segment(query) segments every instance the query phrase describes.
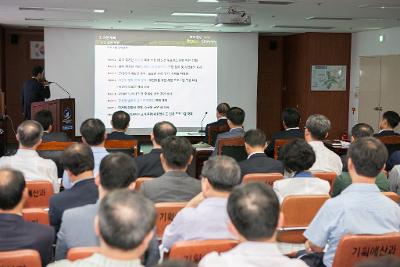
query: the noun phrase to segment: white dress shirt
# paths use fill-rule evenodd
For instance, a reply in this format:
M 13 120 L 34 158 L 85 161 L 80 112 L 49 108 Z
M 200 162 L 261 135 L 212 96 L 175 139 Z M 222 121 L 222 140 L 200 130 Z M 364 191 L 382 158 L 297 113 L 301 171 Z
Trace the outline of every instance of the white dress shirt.
M 316 159 L 315 163 L 314 164 L 310 169 L 310 171 L 333 172 L 335 172 L 339 176 L 342 172 L 342 166 L 343 168 L 342 162 L 339 156 L 335 153 L 326 147 L 322 141 L 312 141 L 308 143 L 313 149 L 315 153 Z
M 0 158 L 0 168 L 8 167 L 22 172 L 24 176 L 27 181 L 44 180 L 48 180 L 53 184 L 54 192 L 57 193 L 59 192 L 58 174 L 56 164 L 51 160 L 40 157 L 38 153 L 34 150 L 26 149 L 18 149 L 16 154 L 12 156 L 4 156 Z
M 227 213 L 227 199 L 219 197 L 205 198 L 196 208 L 185 208 L 178 212 L 176 216 L 170 225 L 168 225 L 164 232 L 163 239 L 163 248 L 169 250 L 175 242 L 179 241 L 190 240 L 224 239 L 237 239 L 229 232 L 228 227 L 229 217 Z
M 275 181 L 273 185 L 273 189 L 277 195 L 281 204 L 285 197 L 292 195 L 329 195 L 330 187 L 329 182 L 318 178 L 313 177 L 311 176 L 297 176 L 293 178 L 289 178 Z
M 303 261 L 296 259 L 291 259 L 281 254 L 276 244 L 277 243 L 251 242 L 247 241 L 241 243 L 231 250 L 227 252 L 219 254 L 215 252 L 213 252 L 203 257 L 198 266 L 201 267 L 278 267 L 308 267 Z

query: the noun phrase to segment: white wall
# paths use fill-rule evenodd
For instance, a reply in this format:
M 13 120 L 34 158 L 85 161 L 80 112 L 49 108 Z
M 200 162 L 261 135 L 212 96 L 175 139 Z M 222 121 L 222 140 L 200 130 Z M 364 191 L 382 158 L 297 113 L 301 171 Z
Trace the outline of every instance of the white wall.
M 44 28 L 45 42 L 45 60 L 46 76 L 48 80 L 57 82 L 70 91 L 72 97 L 76 99 L 76 133 L 79 134 L 79 126 L 83 120 L 94 115 L 94 47 L 96 30 L 87 29 Z M 258 55 L 258 33 L 214 33 L 217 37 L 218 47 L 218 102 L 227 102 L 234 106 L 242 107 L 246 111 L 245 129 L 256 128 Z M 65 93 L 52 84 L 52 99 L 67 97 Z
M 361 32 L 352 34 L 351 70 L 350 92 L 349 107 L 349 130 L 354 124 L 358 123 L 358 101 L 359 81 L 360 63 L 359 56 L 372 56 L 395 55 L 400 55 L 400 27 L 381 30 Z M 380 43 L 379 40 L 379 35 L 384 35 L 384 42 Z M 352 108 L 357 108 L 353 115 Z

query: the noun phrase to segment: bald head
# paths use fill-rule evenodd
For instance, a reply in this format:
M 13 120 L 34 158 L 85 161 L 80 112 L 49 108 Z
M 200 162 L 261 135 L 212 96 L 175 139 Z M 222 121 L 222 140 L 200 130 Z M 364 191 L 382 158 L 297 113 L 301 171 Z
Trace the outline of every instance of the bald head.
M 155 124 L 153 128 L 154 141 L 158 144 L 160 145 L 163 140 L 170 136 L 175 136 L 177 132 L 177 130 L 175 126 L 171 123 L 167 121 L 163 121 Z
M 22 172 L 16 170 L 4 168 L 5 169 L 0 169 L 0 210 L 12 210 L 21 202 L 23 194 L 25 187 L 25 180 Z
M 39 122 L 32 120 L 28 120 L 23 122 L 18 126 L 17 133 L 17 139 L 20 144 L 24 147 L 28 148 L 32 148 L 39 144 L 40 144 L 43 134 L 43 128 Z
M 62 158 L 62 162 L 64 169 L 70 171 L 73 175 L 78 175 L 84 172 L 94 170 L 94 158 L 93 153 L 91 149 L 88 145 L 81 143 L 77 143 L 68 147 L 64 152 Z

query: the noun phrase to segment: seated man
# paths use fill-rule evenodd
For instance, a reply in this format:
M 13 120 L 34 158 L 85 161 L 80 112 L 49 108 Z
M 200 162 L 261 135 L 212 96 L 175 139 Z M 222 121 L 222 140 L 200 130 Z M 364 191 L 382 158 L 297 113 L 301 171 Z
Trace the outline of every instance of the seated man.
M 214 156 L 217 155 L 218 151 L 218 142 L 220 139 L 229 138 L 242 137 L 244 136 L 244 132 L 243 125 L 245 117 L 245 113 L 244 110 L 238 107 L 233 107 L 228 110 L 227 115 L 227 122 L 230 129 L 229 132 L 218 134 L 214 150 L 212 155 Z
M 400 117 L 399 114 L 394 111 L 385 111 L 387 112 L 383 113 L 382 118 L 379 124 L 380 131 L 378 133 L 374 134 L 374 137 L 391 136 L 396 136 L 400 135 L 400 134 L 394 131 L 394 130 L 398 125 L 400 121 Z
M 389 189 L 391 189 L 387 191 L 391 191 L 397 193 L 399 196 L 400 194 L 400 165 L 397 165 L 393 167 L 389 174 L 388 180 L 389 182 Z
M 170 136 L 163 140 L 161 144 L 162 152 L 160 156 L 162 165 L 165 172 L 165 174 L 154 180 L 144 182 L 141 187 L 141 190 L 144 195 L 156 203 L 161 202 L 185 202 L 190 200 L 198 194 L 200 193 L 201 189 L 200 180 L 190 177 L 186 172 L 193 158 L 192 154 L 193 150 L 192 146 L 186 138 L 182 137 Z
M 276 243 L 276 230 L 283 222 L 283 216 L 280 212 L 280 206 L 277 198 L 272 189 L 267 185 L 260 183 L 250 183 L 235 188 L 229 196 L 227 208 L 230 220 L 229 227 L 234 235 L 242 242 L 228 252 L 220 253 L 213 252 L 205 256 L 199 263 L 199 267 L 255 267 L 259 266 L 268 267 L 286 266 L 299 267 L 307 267 L 307 265 L 300 260 L 296 259 L 290 259 L 281 254 Z
M 93 170 L 94 166 L 94 160 L 92 151 L 88 145 L 80 143 L 76 143 L 68 147 L 63 153 L 62 162 L 65 170 L 71 179 L 72 187 L 52 196 L 49 202 L 49 214 L 50 224 L 55 227 L 56 232 L 58 232 L 61 222 L 63 212 L 68 209 L 85 205 L 96 203 L 98 196 L 98 190 L 94 180 Z
M 82 123 L 80 128 L 80 132 L 82 136 L 82 142 L 90 146 L 93 153 L 94 161 L 94 167 L 93 171 L 95 176 L 98 174 L 100 162 L 105 156 L 109 154 L 103 145 L 105 145 L 106 131 L 104 123 L 98 119 L 91 118 L 86 120 Z M 64 172 L 63 179 L 63 184 L 64 188 L 69 189 L 72 185 L 70 180 L 66 172 Z
M 239 163 L 240 168 L 242 177 L 250 173 L 283 173 L 283 166 L 281 162 L 270 158 L 266 156 L 264 152 L 265 148 L 266 140 L 266 136 L 264 132 L 260 130 L 256 129 L 247 131 L 244 136 L 245 142 L 245 146 L 248 157 L 247 159 Z
M 65 132 L 54 132 L 53 129 L 53 120 L 52 113 L 48 110 L 41 110 L 34 115 L 34 120 L 40 123 L 42 126 L 44 130 L 42 138 L 43 143 L 44 142 L 49 142 L 53 141 L 62 142 L 66 142 L 71 141 Z
M 5 168 L 3 167 L 12 168 L 21 171 L 27 181 L 44 180 L 51 182 L 55 193 L 59 192 L 59 186 L 57 168 L 55 163 L 52 160 L 41 158 L 36 151 L 37 147 L 42 143 L 43 130 L 42 126 L 37 122 L 32 120 L 28 120 L 21 123 L 18 127 L 16 137 L 19 144 L 19 147 L 16 154 L 12 156 L 4 156 L 0 158 L 0 168 Z
M 329 182 L 312 176 L 312 174 L 309 170 L 315 161 L 315 154 L 311 146 L 307 142 L 302 139 L 295 139 L 283 147 L 282 156 L 283 163 L 285 170 L 289 175 L 288 179 L 279 180 L 274 182 L 273 188 L 280 201 L 283 202 L 284 198 L 291 195 L 329 195 L 330 187 Z
M 286 108 L 282 113 L 282 123 L 284 130 L 285 131 L 278 132 L 273 135 L 270 142 L 267 147 L 265 151 L 265 152 L 268 156 L 273 158 L 274 156 L 274 152 L 275 140 L 280 139 L 287 139 L 304 138 L 304 132 L 301 128 L 300 130 L 299 126 L 301 118 L 299 113 L 297 109 L 295 108 Z
M 219 126 L 228 125 L 226 116 L 228 111 L 230 108 L 229 104 L 227 103 L 221 103 L 217 105 L 216 113 L 217 121 L 207 124 L 205 128 L 205 142 L 208 142 L 208 130 L 210 126 Z M 208 145 L 214 146 L 215 145 L 216 137 L 215 135 L 215 139 Z
M 211 157 L 211 158 L 205 162 L 202 169 L 201 180 L 202 194 L 199 198 L 204 199 L 196 206 L 197 202 L 193 205 L 189 205 L 178 213 L 172 222 L 164 231 L 162 247 L 168 251 L 176 241 L 191 240 L 222 239 L 234 239 L 227 226 L 228 216 L 226 209 L 227 199 L 230 193 L 236 185 L 241 184 L 240 168 L 234 159 L 224 156 Z
M 100 251 L 87 258 L 71 262 L 68 260 L 64 260 L 48 265 L 50 267 L 76 266 L 119 267 L 127 266 L 136 267 L 143 266 L 140 261 L 141 256 L 144 254 L 154 234 L 153 230 L 155 226 L 156 218 L 156 211 L 153 203 L 140 194 L 136 192 L 125 189 L 126 190 L 117 190 L 108 194 L 104 198 L 101 202 L 98 214 L 95 220 L 95 231 L 100 240 Z
M 99 200 L 94 204 L 90 204 L 80 207 L 70 209 L 65 211 L 63 215 L 60 230 L 57 235 L 56 254 L 54 259 L 58 260 L 66 258 L 68 250 L 75 247 L 82 247 L 99 246 L 99 241 L 95 233 L 94 224 L 93 224 L 95 217 L 98 212 L 101 199 L 105 197 L 108 193 L 118 189 L 123 189 L 127 188 L 132 189 L 135 181 L 137 168 L 132 157 L 122 153 L 113 153 L 108 155 L 101 161 L 99 174 L 95 180 L 99 190 Z M 152 266 L 157 263 L 160 257 L 158 247 L 158 242 L 155 236 L 148 249 L 145 255 L 145 266 Z
M 176 127 L 171 123 L 166 121 L 162 121 L 155 124 L 152 132 L 150 135 L 153 147 L 153 149 L 147 154 L 142 155 L 136 158 L 136 162 L 138 167 L 138 177 L 158 177 L 164 174 L 163 168 L 161 164 L 160 156 L 161 154 L 161 142 L 166 138 L 170 136 L 175 136 L 177 132 Z
M 134 136 L 126 134 L 130 121 L 130 115 L 124 111 L 117 111 L 113 113 L 111 122 L 112 128 L 112 132 L 107 135 L 107 140 L 133 140 Z
M 22 216 L 23 207 L 25 202 L 29 196 L 28 191 L 26 187 L 24 178 L 22 173 L 15 170 L 3 168 L 0 172 L 0 251 L 6 251 L 24 249 L 32 249 L 39 252 L 43 266 L 45 266 L 51 262 L 53 252 L 52 245 L 54 238 L 54 231 L 51 227 L 36 223 L 25 221 Z
M 323 256 L 323 264 L 328 267 L 332 266 L 336 250 L 339 242 L 344 235 L 349 234 L 383 234 L 396 232 L 400 232 L 400 209 L 399 205 L 381 193 L 375 183 L 375 178 L 384 168 L 388 153 L 384 145 L 377 139 L 370 137 L 366 137 L 358 140 L 351 144 L 348 153 L 348 169 L 353 182 L 337 197 L 327 200 L 318 212 L 304 234 L 307 239 L 306 247 L 309 252 L 317 252 L 321 253 L 327 244 L 328 248 Z
M 331 125 L 329 119 L 323 115 L 316 114 L 309 117 L 306 122 L 305 136 L 305 140 L 309 143 L 315 152 L 316 160 L 314 164 L 309 171 L 335 172 L 338 176 L 342 171 L 342 163 L 340 157 L 335 153 L 327 148 L 322 141 L 327 138 Z

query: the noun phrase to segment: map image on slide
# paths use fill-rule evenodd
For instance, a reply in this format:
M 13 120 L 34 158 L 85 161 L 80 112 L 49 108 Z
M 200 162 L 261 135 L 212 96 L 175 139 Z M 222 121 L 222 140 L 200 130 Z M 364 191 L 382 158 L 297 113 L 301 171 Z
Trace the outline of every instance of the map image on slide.
M 337 65 L 312 65 L 312 76 L 311 91 L 346 91 L 346 66 Z

